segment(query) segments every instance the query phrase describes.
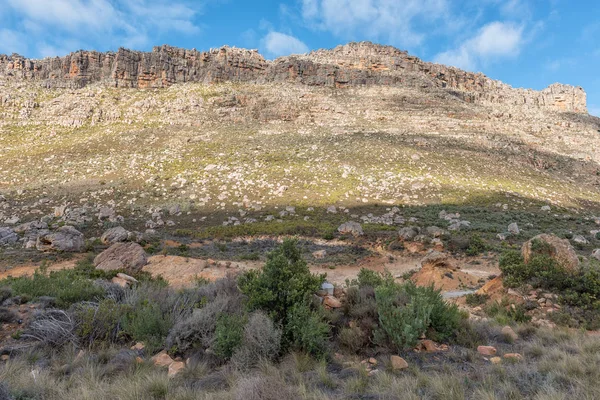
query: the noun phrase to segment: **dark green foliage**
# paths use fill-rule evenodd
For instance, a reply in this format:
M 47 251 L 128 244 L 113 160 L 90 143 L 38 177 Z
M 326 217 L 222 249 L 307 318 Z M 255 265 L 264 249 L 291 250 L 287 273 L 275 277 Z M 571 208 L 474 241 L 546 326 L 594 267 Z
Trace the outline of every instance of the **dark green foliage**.
M 527 264 L 525 264 L 521 254 L 515 251 L 508 252 L 501 256 L 500 261 L 500 268 L 504 275 L 504 284 L 508 287 L 517 287 L 527 283 L 540 288 L 561 290 L 567 288 L 571 283 L 573 275 L 564 268 L 554 259 L 547 254 L 547 249 L 543 246 L 539 246 Z M 536 245 L 532 243 L 532 249 Z
M 469 246 L 466 251 L 466 254 L 470 256 L 474 256 L 478 255 L 482 253 L 487 250 L 487 245 L 481 237 L 481 236 L 477 234 L 474 234 L 470 237 L 469 242 Z
M 95 346 L 107 343 L 114 343 L 120 338 L 121 326 L 123 316 L 130 310 L 128 306 L 116 303 L 113 299 L 106 299 L 96 303 L 79 303 L 73 307 L 73 314 L 76 325 L 75 333 L 85 345 L 91 346 Z
M 425 287 L 419 287 L 410 282 L 404 285 L 410 296 L 414 298 L 422 295 L 425 299 L 425 303 L 431 306 L 431 312 L 429 317 L 430 323 L 427 335 L 430 339 L 441 341 L 448 339 L 454 334 L 462 317 L 458 308 L 455 304 L 447 303 L 443 298 L 440 290 L 436 290 L 433 286 Z
M 215 330 L 215 335 L 213 349 L 216 355 L 221 358 L 226 360 L 230 359 L 235 351 L 242 343 L 244 331 L 244 326 L 246 322 L 246 317 L 244 316 L 233 314 L 223 314 L 218 320 Z
M 392 344 L 399 351 L 409 348 L 416 345 L 418 338 L 425 333 L 431 322 L 431 314 L 433 309 L 433 305 L 427 303 L 427 298 L 424 293 L 417 291 L 408 291 L 406 286 L 401 286 L 393 284 L 378 286 L 375 290 L 380 330 L 378 336 L 383 337 L 382 331 Z
M 352 352 L 356 353 L 362 349 L 367 345 L 368 337 L 363 330 L 356 326 L 352 327 L 346 327 L 341 329 L 339 333 L 338 337 L 340 344 Z
M 13 291 L 10 287 L 6 286 L 2 286 L 1 288 L 0 286 L 0 304 L 6 300 L 7 299 L 13 296 Z
M 468 305 L 472 307 L 475 307 L 486 303 L 489 299 L 489 295 L 485 294 L 484 294 L 470 293 L 472 294 L 468 294 L 465 298 L 467 306 Z
M 497 301 L 490 304 L 485 308 L 485 312 L 499 323 L 503 325 L 509 324 L 515 322 L 520 323 L 529 322 L 532 318 L 526 314 L 527 310 L 523 304 L 512 304 L 506 299 L 504 299 L 499 302 Z
M 316 357 L 321 357 L 326 353 L 329 336 L 330 327 L 323 319 L 322 314 L 317 311 L 313 310 L 307 305 L 303 303 L 299 303 L 291 308 L 288 317 L 288 322 L 284 328 L 284 332 L 289 342 L 289 346 L 294 349 L 303 351 Z
M 123 330 L 125 334 L 135 341 L 139 341 L 144 342 L 149 349 L 158 348 L 163 344 L 164 340 L 173 324 L 172 316 L 163 312 L 160 305 L 154 302 L 146 301 L 132 309 L 123 319 Z
M 248 306 L 250 310 L 261 309 L 268 313 L 274 321 L 285 325 L 292 307 L 298 304 L 306 302 L 309 297 L 319 289 L 324 280 L 324 275 L 318 276 L 311 274 L 306 263 L 302 258 L 300 251 L 296 246 L 296 242 L 292 240 L 285 240 L 283 244 L 268 255 L 267 262 L 261 271 L 250 271 L 240 277 L 238 281 L 240 291 L 248 297 Z

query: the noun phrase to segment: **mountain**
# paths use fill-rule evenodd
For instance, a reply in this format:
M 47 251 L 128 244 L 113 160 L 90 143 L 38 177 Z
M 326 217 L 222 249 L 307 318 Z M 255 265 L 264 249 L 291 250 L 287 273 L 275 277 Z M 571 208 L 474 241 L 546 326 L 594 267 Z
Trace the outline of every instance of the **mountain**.
M 47 88 L 81 88 L 92 83 L 99 82 L 112 87 L 146 88 L 166 87 L 176 83 L 196 82 L 211 83 L 232 82 L 255 83 L 289 82 L 315 86 L 337 87 L 375 85 L 443 88 L 465 101 L 475 103 L 501 103 L 576 112 L 586 113 L 586 95 L 582 88 L 558 84 L 552 85 L 540 92 L 531 90 L 515 89 L 501 82 L 492 80 L 484 75 L 471 73 L 454 68 L 425 62 L 393 47 L 363 42 L 352 43 L 329 50 L 318 50 L 306 55 L 295 55 L 268 61 L 256 51 L 226 47 L 203 52 L 166 46 L 155 47 L 152 52 L 140 52 L 121 48 L 115 53 L 101 53 L 93 51 L 79 51 L 62 58 L 47 58 L 43 60 L 30 60 L 17 55 L 0 57 L 0 75 L 7 78 L 40 81 Z

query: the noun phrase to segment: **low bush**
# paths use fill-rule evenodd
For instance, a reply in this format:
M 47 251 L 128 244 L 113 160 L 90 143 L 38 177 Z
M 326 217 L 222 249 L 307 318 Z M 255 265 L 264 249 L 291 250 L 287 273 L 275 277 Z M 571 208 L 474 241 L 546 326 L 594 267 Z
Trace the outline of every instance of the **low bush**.
M 243 331 L 243 337 L 241 345 L 234 353 L 232 357 L 233 364 L 242 369 L 246 369 L 255 366 L 258 361 L 265 360 L 273 360 L 280 354 L 282 331 L 276 327 L 272 320 L 265 314 L 259 310 L 250 315 Z
M 234 352 L 242 343 L 244 331 L 244 325 L 246 321 L 245 316 L 233 314 L 222 314 L 218 320 L 215 328 L 214 337 L 214 344 L 212 348 L 217 356 L 225 360 L 230 359 Z
M 469 294 L 465 297 L 466 304 L 472 307 L 474 307 L 479 306 L 484 304 L 489 300 L 490 296 L 486 294 L 482 294 L 473 293 Z
M 287 323 L 284 328 L 288 346 L 293 349 L 303 351 L 316 357 L 321 357 L 325 355 L 329 338 L 330 326 L 323 320 L 323 316 L 319 311 L 313 310 L 305 303 L 299 303 L 290 309 Z
M 80 339 L 82 343 L 88 346 L 98 346 L 107 343 L 116 343 L 120 336 L 122 320 L 124 316 L 129 310 L 127 306 L 117 303 L 111 299 L 106 299 L 96 303 L 86 302 L 75 305 L 72 312 L 76 325 L 75 332 Z
M 473 234 L 469 239 L 469 244 L 466 250 L 466 254 L 470 256 L 475 256 L 480 254 L 486 251 L 488 246 L 482 238 L 477 234 Z
M 34 313 L 26 328 L 21 336 L 23 339 L 30 340 L 46 345 L 59 348 L 69 343 L 75 344 L 79 342 L 75 333 L 76 323 L 74 319 L 70 314 L 63 310 L 52 309 L 52 310 L 41 311 Z

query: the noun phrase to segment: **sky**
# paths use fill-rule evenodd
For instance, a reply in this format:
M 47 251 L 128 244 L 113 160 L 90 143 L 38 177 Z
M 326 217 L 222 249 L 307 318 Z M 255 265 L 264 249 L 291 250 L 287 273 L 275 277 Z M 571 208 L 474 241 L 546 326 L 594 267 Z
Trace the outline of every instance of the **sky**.
M 262 1 L 238 0 L 0 0 L 0 54 L 18 53 L 31 58 L 61 56 L 80 49 L 106 51 L 125 47 L 138 50 L 151 50 L 154 45 L 168 44 L 179 47 L 206 50 L 226 45 L 258 49 L 268 59 L 323 48 L 330 48 L 352 41 L 368 41 L 395 46 L 428 61 L 452 65 L 469 71 L 480 72 L 514 86 L 540 90 L 555 82 L 582 86 L 588 94 L 588 108 L 591 114 L 600 115 L 600 0 L 266 0 Z

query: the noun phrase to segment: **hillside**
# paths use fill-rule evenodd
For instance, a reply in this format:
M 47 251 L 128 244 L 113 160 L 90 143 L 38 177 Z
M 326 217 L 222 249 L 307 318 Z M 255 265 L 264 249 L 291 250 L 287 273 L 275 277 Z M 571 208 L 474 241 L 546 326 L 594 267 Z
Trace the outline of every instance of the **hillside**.
M 270 60 L 251 50 L 225 47 L 204 52 L 161 46 L 148 53 L 124 49 L 113 52 L 76 51 L 65 57 L 31 60 L 15 54 L 0 57 L 0 399 L 122 398 L 191 399 L 365 398 L 392 399 L 397 397 L 439 399 L 599 397 L 597 363 L 600 314 L 600 119 L 588 114 L 584 89 L 556 83 L 541 91 L 515 88 L 486 76 L 424 61 L 392 47 L 363 42 Z

